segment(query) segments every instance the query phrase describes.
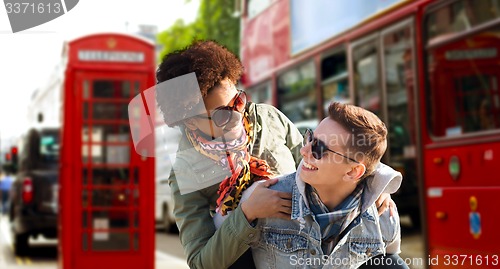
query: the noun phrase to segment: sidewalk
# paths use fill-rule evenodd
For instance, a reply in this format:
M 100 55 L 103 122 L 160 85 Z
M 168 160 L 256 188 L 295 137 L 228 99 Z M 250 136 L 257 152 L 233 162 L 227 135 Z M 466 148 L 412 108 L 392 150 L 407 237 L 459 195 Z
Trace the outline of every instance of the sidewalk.
M 164 261 L 158 262 L 157 260 L 155 269 L 189 269 L 188 265 L 186 263 L 182 264 L 183 263 L 173 262 Z
M 16 258 L 17 264 L 8 264 L 4 256 L 6 254 L 4 250 L 0 257 L 0 269 L 34 269 L 32 268 L 40 269 L 57 269 L 57 260 L 50 264 L 44 264 L 36 262 L 27 262 L 27 260 L 22 258 Z M 165 254 L 160 252 L 160 255 L 157 251 L 156 256 L 155 269 L 189 269 L 189 268 L 186 262 L 176 257 L 172 256 L 169 257 Z
M 35 260 L 29 257 L 14 257 L 7 218 L 3 216 L 0 216 L 0 269 L 57 269 L 57 254 L 55 249 L 53 256 L 50 256 L 43 261 Z M 156 251 L 155 256 L 155 269 L 190 269 L 184 259 L 160 251 Z M 40 237 L 35 244 L 46 243 L 57 244 L 57 240 L 46 240 Z
M 156 256 L 156 260 L 155 267 L 157 269 L 189 269 L 189 268 L 185 260 L 179 258 L 159 251 L 156 251 L 155 256 Z

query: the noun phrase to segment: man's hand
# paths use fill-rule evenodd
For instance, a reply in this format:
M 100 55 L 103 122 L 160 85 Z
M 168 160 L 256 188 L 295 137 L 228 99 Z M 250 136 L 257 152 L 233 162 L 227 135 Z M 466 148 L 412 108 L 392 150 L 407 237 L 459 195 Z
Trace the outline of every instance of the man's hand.
M 397 213 L 395 209 L 395 202 L 391 199 L 390 194 L 384 193 L 383 192 L 375 202 L 376 205 L 378 210 L 378 214 L 380 215 L 388 209 L 390 209 L 390 216 L 393 216 L 397 214 Z
M 292 194 L 268 189 L 271 186 L 278 182 L 278 179 L 270 179 L 263 182 L 258 182 L 253 184 L 258 184 L 248 199 L 241 204 L 241 208 L 249 223 L 253 222 L 256 219 L 261 218 L 274 217 L 286 219 L 290 219 L 292 203 L 291 202 Z

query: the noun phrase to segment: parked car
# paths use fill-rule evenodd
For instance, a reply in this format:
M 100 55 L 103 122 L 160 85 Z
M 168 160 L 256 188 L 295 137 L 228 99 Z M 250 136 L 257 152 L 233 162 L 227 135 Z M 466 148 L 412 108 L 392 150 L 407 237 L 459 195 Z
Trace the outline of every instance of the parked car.
M 176 224 L 175 219 L 173 213 L 173 198 L 171 193 L 171 189 L 168 183 L 168 177 L 158 177 L 157 175 L 155 186 L 155 219 L 156 223 L 164 229 L 168 234 Z M 170 171 L 167 173 L 170 173 L 172 165 L 169 157 L 161 158 L 157 156 L 157 169 L 164 169 Z
M 9 214 L 15 255 L 23 255 L 28 249 L 28 244 L 30 236 L 35 238 L 40 234 L 49 239 L 57 238 L 58 188 L 59 148 L 59 129 L 43 129 L 39 130 L 31 129 L 25 136 L 23 140 L 19 158 L 19 169 L 17 173 L 16 178 L 12 186 L 10 200 L 11 205 Z
M 175 228 L 175 219 L 173 213 L 173 199 L 168 181 L 169 176 L 172 171 L 172 166 L 174 162 L 181 134 L 179 128 L 170 128 L 165 125 L 163 125 L 156 128 L 155 135 L 155 177 L 156 182 L 155 187 L 155 217 L 156 223 L 163 227 L 166 232 L 169 232 Z

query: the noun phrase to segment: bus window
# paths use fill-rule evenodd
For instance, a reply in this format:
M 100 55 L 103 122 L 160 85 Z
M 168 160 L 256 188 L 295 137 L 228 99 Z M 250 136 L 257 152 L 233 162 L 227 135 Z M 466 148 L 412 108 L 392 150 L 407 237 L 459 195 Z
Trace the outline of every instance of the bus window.
M 288 71 L 278 77 L 278 107 L 292 122 L 296 123 L 317 118 L 317 106 L 315 90 L 315 69 L 314 64 L 312 61 Z
M 482 75 L 459 76 L 454 78 L 454 82 L 456 89 L 456 98 L 455 102 L 461 109 L 459 116 L 459 121 L 463 127 L 463 132 L 472 132 L 491 129 L 499 126 L 495 122 L 493 115 L 498 115 L 498 113 L 494 113 L 493 109 L 494 107 L 499 108 L 498 100 L 499 98 L 497 86 L 498 84 L 497 77 L 484 74 Z
M 420 225 L 420 214 L 418 200 L 418 186 L 417 175 L 416 142 L 415 118 L 413 113 L 414 109 L 415 72 L 413 66 L 413 34 L 411 22 L 403 26 L 382 34 L 382 41 L 384 81 L 386 94 L 386 112 L 387 116 L 386 123 L 388 130 L 388 147 L 386 153 L 385 160 L 395 169 L 401 172 L 405 178 L 397 194 L 393 196 L 396 203 L 401 206 L 399 210 L 400 214 L 409 214 L 413 225 Z
M 266 83 L 258 85 L 247 90 L 247 92 L 250 98 L 249 98 L 252 102 L 257 103 L 261 103 L 272 104 L 272 89 L 271 84 L 270 82 L 266 82 Z
M 344 51 L 342 52 L 333 54 L 326 57 L 322 59 L 321 64 L 321 74 L 323 98 L 324 102 L 323 107 L 326 116 L 328 114 L 327 110 L 330 103 L 335 101 L 345 103 L 350 102 L 349 95 L 348 77 L 346 55 Z
M 452 34 L 461 32 L 494 19 L 500 17 L 500 0 L 477 1 L 477 0 L 460 0 L 441 8 L 429 15 L 427 27 L 427 33 L 430 43 L 436 42 Z
M 428 49 L 428 99 L 430 131 L 436 137 L 449 137 L 469 133 L 473 133 L 496 129 L 500 129 L 500 93 L 498 87 L 500 76 L 498 69 L 498 62 L 500 58 L 500 27 L 496 26 L 453 41 L 435 45 Z
M 378 43 L 374 40 L 373 40 L 355 47 L 353 50 L 354 72 L 354 86 L 356 98 L 356 104 L 373 112 L 382 119 L 381 100 L 381 94 L 379 78 L 378 49 Z
M 411 110 L 408 104 L 413 104 L 414 86 L 412 39 L 412 31 L 409 25 L 403 28 L 386 34 L 382 37 L 383 45 L 383 54 L 385 77 L 385 83 L 387 94 L 387 122 L 389 129 L 389 146 L 388 151 L 391 165 L 403 165 L 406 159 L 414 158 L 415 137 L 409 134 L 413 134 L 414 118 L 410 116 Z M 414 166 L 411 170 L 415 170 Z

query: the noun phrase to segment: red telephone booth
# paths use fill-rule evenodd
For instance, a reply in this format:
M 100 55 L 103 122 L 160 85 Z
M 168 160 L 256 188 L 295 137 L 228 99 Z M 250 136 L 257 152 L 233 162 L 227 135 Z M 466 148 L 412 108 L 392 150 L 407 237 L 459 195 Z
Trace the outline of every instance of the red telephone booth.
M 142 157 L 135 152 L 131 137 L 127 111 L 130 100 L 143 90 L 155 84 L 154 45 L 150 42 L 131 36 L 119 34 L 97 34 L 83 37 L 70 42 L 66 45 L 64 56 L 67 62 L 64 77 L 62 114 L 63 119 L 60 178 L 59 267 L 65 269 L 154 268 L 154 159 Z

